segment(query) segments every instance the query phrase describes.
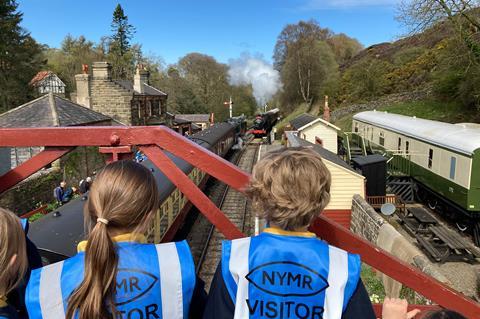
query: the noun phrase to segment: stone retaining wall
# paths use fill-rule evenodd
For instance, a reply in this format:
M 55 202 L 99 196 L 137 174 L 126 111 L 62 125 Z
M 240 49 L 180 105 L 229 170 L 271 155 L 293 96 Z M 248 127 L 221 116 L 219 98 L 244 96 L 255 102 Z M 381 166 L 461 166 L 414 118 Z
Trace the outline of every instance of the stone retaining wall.
M 360 195 L 354 195 L 352 202 L 352 212 L 351 231 L 372 243 L 376 246 L 380 228 L 387 222 L 382 216 L 380 216 Z M 419 269 L 426 274 L 444 283 L 449 283 L 448 279 L 436 269 L 430 261 L 424 255 L 420 253 L 412 258 L 411 264 Z M 405 249 L 419 250 L 414 245 L 408 242 L 404 245 L 411 245 Z M 396 230 L 396 232 L 401 236 Z

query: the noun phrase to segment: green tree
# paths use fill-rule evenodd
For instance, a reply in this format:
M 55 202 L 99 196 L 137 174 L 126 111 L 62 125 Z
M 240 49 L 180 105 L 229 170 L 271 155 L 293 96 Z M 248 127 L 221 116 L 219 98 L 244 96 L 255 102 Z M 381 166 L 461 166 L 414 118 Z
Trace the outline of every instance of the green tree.
M 229 87 L 227 79 L 227 66 L 216 61 L 213 57 L 198 53 L 190 53 L 178 61 L 178 72 L 189 84 L 195 94 L 199 99 L 207 108 L 211 112 L 215 112 L 221 120 L 228 114 L 224 112 L 223 102 L 228 98 L 228 91 Z
M 313 20 L 307 21 L 300 21 L 296 24 L 287 24 L 282 30 L 278 37 L 275 45 L 273 58 L 274 60 L 274 67 L 279 71 L 281 71 L 289 53 L 289 49 L 294 45 L 300 41 L 304 41 L 315 40 L 324 41 L 331 37 L 332 33 L 329 29 L 320 27 L 317 21 Z
M 118 4 L 115 9 L 113 14 L 113 18 L 111 26 L 113 34 L 110 38 L 109 47 L 109 55 L 108 53 L 109 60 L 112 64 L 112 76 L 118 78 L 128 78 L 132 74 L 135 67 L 135 62 L 139 60 L 141 56 L 141 47 L 138 45 L 131 47 L 130 42 L 136 29 L 128 22 L 128 17 L 124 12 L 120 4 Z
M 0 0 L 0 113 L 28 101 L 33 95 L 33 91 L 29 84 L 29 82 L 33 77 L 42 67 L 44 63 L 41 53 L 43 48 L 20 26 L 22 19 L 22 13 L 17 11 L 18 5 L 15 0 Z
M 96 61 L 100 61 L 105 59 L 105 54 L 102 47 L 86 39 L 83 35 L 76 38 L 70 35 L 67 35 L 62 42 L 60 49 L 50 48 L 45 50 L 44 54 L 48 62 L 48 68 L 54 72 L 65 82 L 67 93 L 74 91 L 75 87 L 75 81 L 74 76 L 82 72 L 82 64 L 90 65 Z
M 339 65 L 341 65 L 345 63 L 363 49 L 362 45 L 359 41 L 344 34 L 340 33 L 341 34 L 336 34 L 327 39 L 327 42 L 331 47 L 334 54 L 336 60 Z
M 292 45 L 289 51 L 282 70 L 282 81 L 284 85 L 284 99 L 287 104 L 294 104 L 301 101 L 307 104 L 309 108 L 321 97 L 333 89 L 338 81 L 338 65 L 335 60 L 334 54 L 326 42 L 313 39 L 303 39 Z

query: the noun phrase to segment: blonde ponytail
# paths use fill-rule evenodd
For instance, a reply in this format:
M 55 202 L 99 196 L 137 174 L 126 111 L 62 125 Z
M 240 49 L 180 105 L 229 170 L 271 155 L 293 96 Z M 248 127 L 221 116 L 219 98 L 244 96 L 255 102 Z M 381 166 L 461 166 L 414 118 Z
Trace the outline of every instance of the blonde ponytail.
M 132 161 L 120 161 L 108 165 L 98 176 L 92 185 L 85 211 L 86 224 L 90 224 L 91 228 L 85 252 L 85 274 L 82 283 L 70 296 L 67 309 L 67 319 L 73 319 L 78 312 L 78 319 L 86 319 L 97 318 L 106 319 L 116 318 L 115 295 L 118 264 L 118 257 L 115 244 L 112 239 L 111 233 L 134 232 L 139 229 L 143 229 L 150 216 L 158 209 L 159 203 L 158 190 L 152 173 L 143 166 Z
M 0 208 L 0 292 L 0 297 L 4 297 L 15 288 L 16 288 L 26 273 L 28 266 L 26 251 L 26 247 L 25 234 L 19 218 L 10 211 Z M 13 264 L 11 263 L 12 259 L 16 254 L 16 258 Z

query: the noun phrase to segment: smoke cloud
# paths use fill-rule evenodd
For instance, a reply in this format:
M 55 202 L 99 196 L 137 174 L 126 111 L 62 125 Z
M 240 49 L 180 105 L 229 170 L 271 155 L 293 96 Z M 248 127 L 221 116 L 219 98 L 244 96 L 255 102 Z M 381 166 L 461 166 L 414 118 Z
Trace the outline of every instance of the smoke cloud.
M 262 105 L 272 98 L 282 86 L 279 72 L 273 69 L 273 66 L 269 64 L 264 60 L 260 58 L 255 58 L 247 54 L 242 54 L 239 59 L 233 59 L 229 61 L 229 68 L 228 72 L 229 78 L 229 83 L 232 85 L 246 85 L 251 84 L 253 89 L 253 94 L 258 104 Z

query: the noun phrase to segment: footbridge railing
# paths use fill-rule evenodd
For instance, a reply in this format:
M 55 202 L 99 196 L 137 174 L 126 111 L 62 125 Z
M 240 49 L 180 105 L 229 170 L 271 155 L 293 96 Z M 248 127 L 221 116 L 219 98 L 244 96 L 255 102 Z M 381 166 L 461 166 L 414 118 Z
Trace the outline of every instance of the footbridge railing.
M 71 127 L 63 128 L 0 129 L 0 147 L 19 147 L 40 146 L 45 147 L 43 151 L 0 177 L 0 193 L 12 187 L 37 171 L 68 153 L 78 146 L 98 146 L 102 153 L 111 153 L 110 160 L 118 160 L 130 152 L 134 146 L 143 151 L 148 157 L 199 210 L 208 219 L 229 239 L 239 238 L 245 236 L 213 203 L 194 183 L 191 179 L 180 170 L 165 153 L 165 150 L 181 158 L 203 171 L 241 192 L 249 181 L 249 175 L 229 162 L 165 127 Z M 320 217 L 315 222 L 311 229 L 321 238 L 338 247 L 361 255 L 363 261 L 383 273 L 409 287 L 440 306 L 458 311 L 469 318 L 480 318 L 480 305 L 474 301 L 457 292 L 368 242 L 336 223 L 324 217 Z M 429 309 L 433 306 L 424 306 L 410 305 L 422 309 Z M 377 315 L 381 306 L 376 305 Z

